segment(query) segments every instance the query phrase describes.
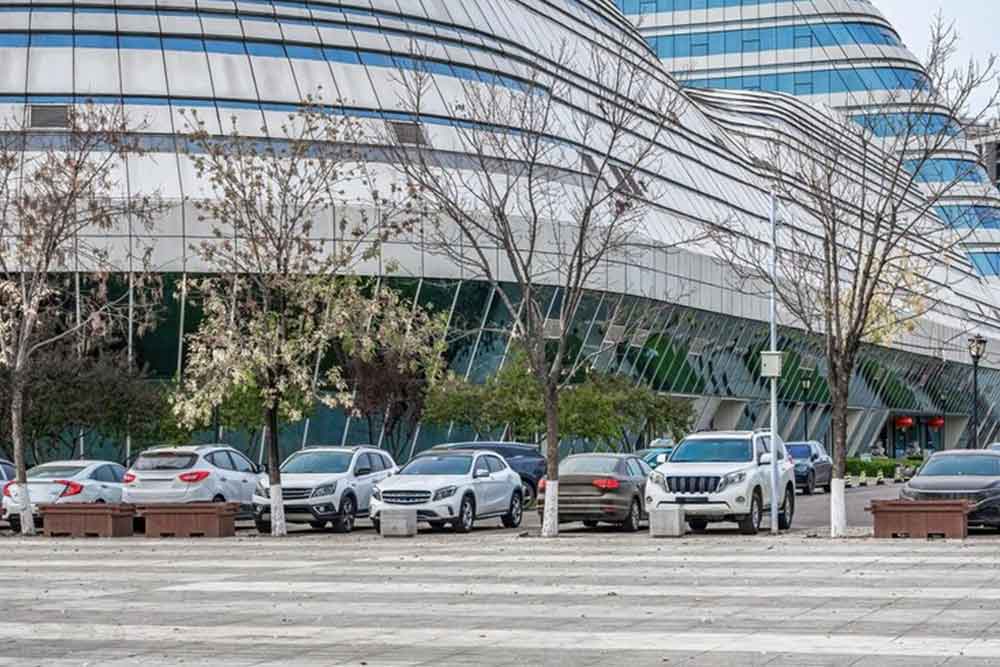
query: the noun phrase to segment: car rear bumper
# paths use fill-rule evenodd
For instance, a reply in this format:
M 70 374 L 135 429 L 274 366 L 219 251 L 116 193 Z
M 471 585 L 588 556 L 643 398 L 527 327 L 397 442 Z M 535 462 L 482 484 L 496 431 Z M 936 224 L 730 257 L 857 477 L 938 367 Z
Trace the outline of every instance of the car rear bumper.
M 627 517 L 631 506 L 632 498 L 609 495 L 586 497 L 565 496 L 560 493 L 558 501 L 558 507 L 559 521 L 562 523 L 591 520 L 613 522 L 623 522 Z M 537 509 L 540 517 L 544 515 L 545 498 L 543 494 L 539 498 Z
M 151 504 L 211 502 L 214 497 L 212 490 L 208 488 L 178 489 L 168 488 L 157 488 L 149 489 L 131 488 L 127 486 L 122 491 L 122 503 L 137 505 Z

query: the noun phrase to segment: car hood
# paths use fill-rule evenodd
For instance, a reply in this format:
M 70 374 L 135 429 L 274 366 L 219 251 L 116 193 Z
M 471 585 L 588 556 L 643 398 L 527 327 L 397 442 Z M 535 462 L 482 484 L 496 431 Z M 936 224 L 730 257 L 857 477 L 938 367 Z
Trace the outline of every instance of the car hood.
M 348 477 L 349 473 L 338 473 L 334 474 L 324 473 L 297 473 L 293 474 L 287 473 L 282 473 L 281 478 L 283 488 L 314 488 L 321 485 L 331 483 Z M 261 478 L 262 485 L 266 487 L 270 487 L 270 481 L 266 475 Z
M 928 492 L 953 492 L 957 491 L 976 492 L 991 490 L 1000 491 L 1000 478 L 987 476 L 927 476 L 923 477 L 919 476 L 911 479 L 906 486 L 915 491 Z
M 747 463 L 743 464 L 739 463 L 678 463 L 668 462 L 656 468 L 656 472 L 660 473 L 666 476 L 721 476 L 735 472 L 750 472 L 757 467 Z
M 379 483 L 378 487 L 383 490 L 429 490 L 433 491 L 447 486 L 464 484 L 469 481 L 467 476 L 463 475 L 394 475 Z

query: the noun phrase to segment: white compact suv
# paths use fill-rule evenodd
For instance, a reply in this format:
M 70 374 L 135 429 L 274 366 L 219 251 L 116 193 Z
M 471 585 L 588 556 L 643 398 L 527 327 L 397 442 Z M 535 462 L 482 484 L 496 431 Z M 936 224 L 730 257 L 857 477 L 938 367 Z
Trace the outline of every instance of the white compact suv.
M 522 482 L 520 476 L 510 468 L 503 458 L 493 452 L 472 450 L 432 450 L 413 459 L 395 475 L 376 486 L 372 499 L 370 514 L 377 531 L 380 527 L 380 513 L 387 508 L 409 508 L 417 510 L 417 521 L 429 523 L 433 528 L 440 528 L 449 523 L 456 532 L 466 533 L 471 530 L 476 520 L 499 517 L 505 527 L 512 528 L 520 525 L 522 517 Z
M 122 496 L 122 502 L 133 504 L 213 502 L 235 502 L 240 504 L 243 513 L 249 512 L 254 489 L 260 475 L 258 466 L 232 447 L 217 444 L 151 448 L 141 453 L 124 477 L 125 486 Z
M 371 497 L 375 485 L 395 473 L 398 467 L 388 453 L 369 446 L 350 447 L 311 447 L 292 454 L 281 466 L 282 492 L 286 521 L 290 523 L 306 523 L 317 529 L 323 529 L 330 521 L 337 532 L 351 532 L 357 516 L 367 516 Z M 269 479 L 264 475 L 257 485 L 254 495 L 254 516 L 259 533 L 270 533 L 270 498 Z
M 692 530 L 701 531 L 711 522 L 731 521 L 738 523 L 743 534 L 754 534 L 759 530 L 763 515 L 771 507 L 771 438 L 769 432 L 703 432 L 690 435 L 677 446 L 667 461 L 656 468 L 646 483 L 646 504 L 649 509 L 671 505 L 680 505 Z M 776 448 L 779 466 L 780 494 L 779 529 L 787 529 L 791 526 L 795 503 L 794 462 L 785 450 L 784 443 L 778 438 Z

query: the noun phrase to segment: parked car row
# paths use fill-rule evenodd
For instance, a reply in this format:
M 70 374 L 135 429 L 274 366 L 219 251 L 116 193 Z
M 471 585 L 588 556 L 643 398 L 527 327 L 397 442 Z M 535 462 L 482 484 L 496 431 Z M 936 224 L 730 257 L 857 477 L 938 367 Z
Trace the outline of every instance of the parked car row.
M 546 499 L 545 461 L 537 447 L 515 443 L 477 442 L 437 445 L 400 468 L 388 453 L 370 446 L 306 448 L 291 455 L 282 463 L 282 499 L 286 522 L 350 533 L 358 518 L 368 517 L 378 530 L 384 511 L 400 508 L 416 510 L 417 520 L 436 529 L 451 528 L 457 532 L 469 532 L 478 521 L 497 519 L 506 527 L 517 527 L 534 499 L 540 515 L 544 514 Z M 605 523 L 636 532 L 653 508 L 681 506 L 692 530 L 702 531 L 712 522 L 735 521 L 744 533 L 756 533 L 771 500 L 770 458 L 777 455 L 780 473 L 780 528 L 790 528 L 794 513 L 796 483 L 810 490 L 818 483 L 829 485 L 828 458 L 817 443 L 796 444 L 809 468 L 803 481 L 799 466 L 780 439 L 773 445 L 767 432 L 716 432 L 693 434 L 675 446 L 672 441 L 632 454 L 583 454 L 570 456 L 561 461 L 558 489 L 559 522 L 582 522 L 590 528 Z M 56 502 L 123 502 L 132 504 L 238 502 L 242 516 L 254 519 L 259 532 L 270 532 L 272 490 L 267 476 L 242 453 L 224 444 L 153 448 L 142 452 L 128 471 L 116 463 L 97 461 L 65 461 L 38 466 L 29 471 L 29 489 L 33 504 Z M 3 513 L 18 528 L 17 500 L 9 482 L 4 485 Z M 0 474 L 7 474 L 0 461 Z

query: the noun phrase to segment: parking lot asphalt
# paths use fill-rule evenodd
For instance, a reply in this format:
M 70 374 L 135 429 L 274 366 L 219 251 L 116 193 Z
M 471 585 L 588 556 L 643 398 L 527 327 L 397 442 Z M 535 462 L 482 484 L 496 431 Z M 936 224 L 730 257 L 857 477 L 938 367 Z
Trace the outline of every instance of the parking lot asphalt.
M 1000 663 L 1000 538 L 989 536 L 965 542 L 881 541 L 859 538 L 837 541 L 796 533 L 779 537 L 712 534 L 657 541 L 642 533 L 569 530 L 553 541 L 491 528 L 492 522 L 467 535 L 424 532 L 412 539 L 385 539 L 368 528 L 350 535 L 315 533 L 279 540 L 248 535 L 224 540 L 59 540 L 4 537 L 0 542 L 4 613 L 0 619 L 0 665 L 60 667 L 78 665 L 345 666 L 498 666 L 685 665 L 976 666 Z

